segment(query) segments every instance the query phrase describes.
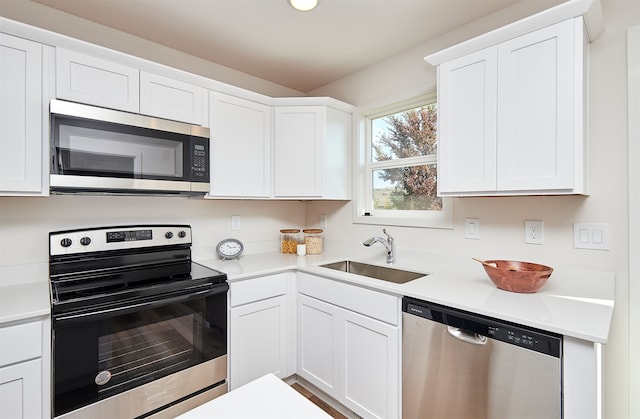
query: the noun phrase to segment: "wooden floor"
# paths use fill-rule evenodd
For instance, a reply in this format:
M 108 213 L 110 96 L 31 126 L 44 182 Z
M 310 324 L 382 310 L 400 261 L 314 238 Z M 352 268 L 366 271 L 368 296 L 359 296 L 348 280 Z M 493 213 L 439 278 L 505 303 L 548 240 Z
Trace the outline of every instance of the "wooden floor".
M 339 419 L 346 419 L 346 416 L 343 415 L 306 389 L 297 383 L 295 383 L 290 386 L 300 393 L 312 402 L 318 406 L 334 418 Z

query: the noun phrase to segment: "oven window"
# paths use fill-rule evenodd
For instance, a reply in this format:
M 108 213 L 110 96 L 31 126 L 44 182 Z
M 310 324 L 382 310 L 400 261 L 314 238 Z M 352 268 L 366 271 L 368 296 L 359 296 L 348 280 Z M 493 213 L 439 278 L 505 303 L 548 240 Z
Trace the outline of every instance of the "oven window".
M 206 297 L 132 312 L 128 310 L 125 315 L 115 312 L 112 316 L 93 319 L 89 315 L 86 320 L 55 324 L 54 318 L 54 417 L 65 413 L 210 360 L 226 354 L 227 349 L 226 332 L 226 292 Z
M 190 366 L 194 357 L 194 352 L 201 348 L 195 347 L 202 338 L 197 336 L 202 325 L 201 317 L 191 314 L 177 318 L 132 328 L 125 324 L 116 324 L 116 332 L 99 337 L 98 342 L 98 374 L 96 378 L 100 393 L 114 389 L 145 377 L 151 374 L 158 374 L 164 372 L 175 372 Z M 121 323 L 127 319 L 117 318 L 113 323 Z

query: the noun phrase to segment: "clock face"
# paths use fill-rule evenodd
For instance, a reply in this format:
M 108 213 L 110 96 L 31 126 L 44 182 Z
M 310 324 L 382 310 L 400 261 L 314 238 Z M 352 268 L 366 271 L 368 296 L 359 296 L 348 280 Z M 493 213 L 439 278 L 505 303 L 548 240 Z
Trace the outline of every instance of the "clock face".
M 226 239 L 217 244 L 217 252 L 220 257 L 224 259 L 230 259 L 234 258 L 239 257 L 243 250 L 243 244 L 239 240 L 235 239 Z

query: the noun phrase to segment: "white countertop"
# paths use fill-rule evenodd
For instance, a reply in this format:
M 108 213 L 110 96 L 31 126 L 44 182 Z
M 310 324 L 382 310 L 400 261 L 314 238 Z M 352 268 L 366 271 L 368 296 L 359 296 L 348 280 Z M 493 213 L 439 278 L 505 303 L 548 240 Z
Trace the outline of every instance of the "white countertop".
M 177 417 L 179 419 L 203 419 L 208 418 L 243 419 L 331 419 L 329 415 L 302 395 L 271 373 L 266 375 L 193 409 Z
M 326 251 L 320 255 L 295 256 L 273 252 L 242 256 L 239 260 L 224 261 L 212 258 L 196 261 L 202 264 L 227 273 L 229 283 L 291 270 L 297 270 L 369 288 L 399 296 L 408 296 L 577 338 L 599 343 L 607 342 L 614 305 L 615 279 L 614 273 L 557 267 L 543 288 L 535 294 L 518 294 L 497 289 L 490 281 L 480 264 L 469 259 L 434 254 L 403 251 L 398 254 L 397 262 L 393 267 L 428 273 L 429 275 L 404 284 L 397 284 L 319 267 L 320 264 L 351 258 L 346 251 Z M 50 315 L 48 263 L 26 265 L 0 266 L 0 324 Z M 378 256 L 366 258 L 355 256 L 350 259 L 385 266 L 384 259 Z
M 528 326 L 598 343 L 607 342 L 614 305 L 615 277 L 613 273 L 588 270 L 554 267 L 554 272 L 541 290 L 533 294 L 521 294 L 501 290 L 494 286 L 480 264 L 469 259 L 432 254 L 409 255 L 404 251 L 404 259 L 399 258 L 393 267 L 428 273 L 425 277 L 402 284 L 397 284 L 319 267 L 320 264 L 347 259 L 344 252 L 326 252 L 320 255 L 294 256 L 274 252 L 254 255 L 244 255 L 238 260 L 224 261 L 216 259 L 199 260 L 201 264 L 227 273 L 229 283 L 250 278 L 274 274 L 288 270 L 297 270 L 373 289 L 395 295 L 412 297 Z M 385 266 L 384 260 L 370 259 L 354 256 L 353 260 Z
M 46 316 L 50 314 L 49 269 L 48 263 L 28 264 L 22 265 L 0 266 L 0 324 L 8 323 Z

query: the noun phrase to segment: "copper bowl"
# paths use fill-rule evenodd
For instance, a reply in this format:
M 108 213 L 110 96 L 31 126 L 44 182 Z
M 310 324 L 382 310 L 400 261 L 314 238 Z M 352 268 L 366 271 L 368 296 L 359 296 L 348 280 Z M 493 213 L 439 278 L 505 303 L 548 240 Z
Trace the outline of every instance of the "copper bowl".
M 481 262 L 486 272 L 493 283 L 499 288 L 508 291 L 520 293 L 534 293 L 540 289 L 546 282 L 553 271 L 553 268 L 543 265 L 527 262 L 504 260 L 489 260 Z

